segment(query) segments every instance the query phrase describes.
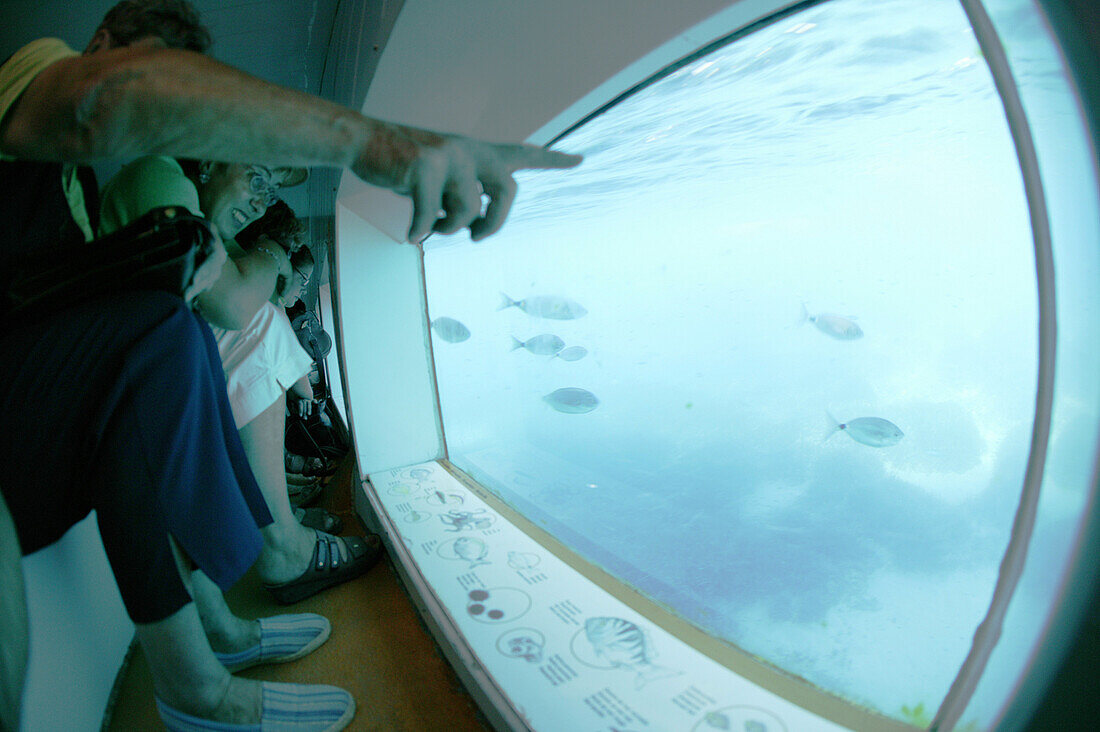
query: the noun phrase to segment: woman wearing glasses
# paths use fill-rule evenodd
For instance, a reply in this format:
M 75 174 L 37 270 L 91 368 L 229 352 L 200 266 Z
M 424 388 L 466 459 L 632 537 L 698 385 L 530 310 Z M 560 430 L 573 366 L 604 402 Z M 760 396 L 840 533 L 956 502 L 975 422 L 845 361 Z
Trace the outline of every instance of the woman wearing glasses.
M 250 467 L 274 521 L 260 529 L 264 544 L 256 567 L 264 583 L 280 602 L 294 602 L 366 572 L 382 554 L 378 537 L 335 537 L 306 527 L 297 521 L 290 506 L 283 463 L 285 391 L 309 371 L 312 361 L 299 344 L 284 312 L 275 303 L 288 298 L 301 279 L 286 252 L 300 239 L 302 226 L 277 196 L 278 188 L 301 184 L 307 176 L 306 170 L 196 161 L 149 156 L 125 166 L 103 189 L 100 234 L 107 234 L 158 206 L 182 206 L 210 221 L 228 256 L 214 284 L 195 298 L 194 307 L 211 325 L 226 376 L 230 406 Z M 192 589 L 213 650 L 230 669 L 300 657 L 322 643 L 331 631 L 327 621 L 316 614 L 279 616 L 279 635 L 301 637 L 301 643 L 276 658 L 265 652 L 264 626 L 232 616 L 218 588 L 196 571 Z M 234 238 L 253 222 L 259 223 L 240 239 L 256 239 L 247 252 Z M 278 201 L 272 214 L 259 224 L 261 217 Z

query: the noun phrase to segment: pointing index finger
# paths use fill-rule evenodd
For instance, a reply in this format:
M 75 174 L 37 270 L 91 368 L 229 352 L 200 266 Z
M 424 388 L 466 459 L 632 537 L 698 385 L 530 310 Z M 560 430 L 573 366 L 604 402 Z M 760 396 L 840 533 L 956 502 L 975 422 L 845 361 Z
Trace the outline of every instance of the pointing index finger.
M 501 154 L 502 159 L 514 170 L 529 168 L 552 169 L 563 169 L 575 167 L 583 160 L 583 156 L 579 155 L 566 153 L 530 144 L 499 145 L 498 150 Z

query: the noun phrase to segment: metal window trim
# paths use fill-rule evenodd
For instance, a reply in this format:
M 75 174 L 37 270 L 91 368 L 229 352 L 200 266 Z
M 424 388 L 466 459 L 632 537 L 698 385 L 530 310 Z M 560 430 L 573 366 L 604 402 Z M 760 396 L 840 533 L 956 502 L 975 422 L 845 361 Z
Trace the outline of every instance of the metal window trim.
M 981 0 L 960 0 L 988 66 L 1001 101 L 1020 165 L 1029 212 L 1035 250 L 1039 313 L 1039 355 L 1035 419 L 1026 471 L 1009 543 L 1001 562 L 997 581 L 987 614 L 976 630 L 971 649 L 935 716 L 929 730 L 951 730 L 966 710 L 1001 634 L 1004 619 L 1022 574 L 1035 523 L 1051 427 L 1053 404 L 1057 334 L 1054 271 L 1050 225 L 1037 154 L 1028 119 L 1001 40 Z

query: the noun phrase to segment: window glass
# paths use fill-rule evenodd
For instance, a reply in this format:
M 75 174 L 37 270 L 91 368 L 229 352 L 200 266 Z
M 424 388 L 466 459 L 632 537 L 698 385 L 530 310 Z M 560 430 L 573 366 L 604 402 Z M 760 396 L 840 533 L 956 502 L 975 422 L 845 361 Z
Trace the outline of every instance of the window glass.
M 1065 63 L 1034 0 L 985 0 L 985 5 L 1005 48 L 1035 142 L 1051 227 L 1058 333 L 1051 435 L 1033 537 L 1025 569 L 1006 617 L 1003 632 L 964 718 L 977 718 L 984 728 L 995 723 L 1042 634 L 1066 577 L 1067 562 L 1077 541 L 1094 474 L 1100 421 L 1100 341 L 1100 309 L 1096 305 L 1096 283 L 1100 281 L 1100 212 L 1095 165 L 1096 157 L 1083 126 L 1082 114 Z
M 426 281 L 441 410 L 450 459 L 583 556 L 710 633 L 837 695 L 911 722 L 928 723 L 958 669 L 991 596 L 1019 496 L 1034 415 L 1037 311 L 1033 248 L 1018 167 L 1001 105 L 968 23 L 955 0 L 837 0 L 790 16 L 693 61 L 618 103 L 555 145 L 587 156 L 576 171 L 525 174 L 508 227 L 484 243 L 439 237 L 426 243 Z

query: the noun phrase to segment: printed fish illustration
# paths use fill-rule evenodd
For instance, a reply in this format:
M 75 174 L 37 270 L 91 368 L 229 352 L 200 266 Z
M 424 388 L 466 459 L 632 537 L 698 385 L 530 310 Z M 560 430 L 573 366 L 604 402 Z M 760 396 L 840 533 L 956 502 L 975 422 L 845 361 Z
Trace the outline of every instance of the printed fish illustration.
M 638 690 L 651 681 L 678 675 L 680 672 L 653 664 L 645 635 L 637 625 L 624 619 L 615 617 L 594 617 L 585 620 L 584 633 L 597 655 L 615 667 L 635 671 L 635 686 Z
M 863 336 L 863 331 L 853 320 L 838 315 L 826 314 L 810 315 L 803 303 L 801 321 L 802 323 L 809 322 L 813 323 L 818 330 L 838 340 L 854 340 Z
M 536 296 L 517 301 L 502 292 L 502 302 L 498 310 L 502 310 L 511 307 L 516 307 L 532 316 L 560 320 L 570 320 L 582 317 L 587 313 L 586 309 L 578 303 L 563 297 L 555 296 Z
M 757 720 L 747 720 L 744 724 L 744 732 L 769 732 L 766 724 Z
M 550 334 L 542 334 L 529 339 L 525 342 L 518 339 L 513 336 L 512 351 L 523 348 L 536 355 L 546 355 L 551 356 L 559 352 L 564 346 L 564 341 L 556 335 Z
M 712 712 L 707 713 L 704 717 L 704 720 L 707 725 L 715 729 L 726 730 L 730 730 L 730 721 L 728 716 L 719 712 Z
M 441 521 L 451 527 L 444 530 L 457 532 L 464 530 L 485 529 L 490 527 L 493 521 L 492 516 L 484 515 L 485 509 L 478 509 L 474 511 L 449 510 L 447 514 L 440 516 Z
M 523 553 L 511 551 L 508 554 L 508 565 L 514 569 L 519 570 L 530 569 L 536 566 L 539 562 L 539 558 L 537 554 L 529 553 Z
M 588 350 L 581 346 L 571 346 L 558 351 L 554 356 L 568 362 L 580 360 L 588 354 Z
M 487 556 L 488 548 L 486 544 L 479 539 L 466 537 L 461 537 L 455 540 L 453 544 L 454 552 L 457 556 L 470 563 L 468 568 L 470 569 L 485 564 L 491 563 L 483 560 Z
M 862 417 L 851 420 L 846 423 L 841 423 L 826 411 L 830 429 L 826 441 L 836 432 L 842 430 L 857 442 L 873 447 L 883 447 L 895 445 L 904 437 L 904 433 L 890 421 L 875 417 Z
M 443 340 L 450 343 L 460 343 L 470 338 L 471 334 L 468 328 L 460 322 L 452 318 L 443 316 L 432 320 L 430 324 L 432 331 Z
M 414 479 L 419 481 L 431 477 L 433 471 L 423 468 L 414 468 L 409 471 L 409 476 Z
M 543 400 L 549 404 L 556 411 L 569 414 L 581 414 L 593 411 L 599 404 L 598 398 L 592 393 L 580 388 L 568 387 L 558 389 L 551 393 L 544 396 Z

